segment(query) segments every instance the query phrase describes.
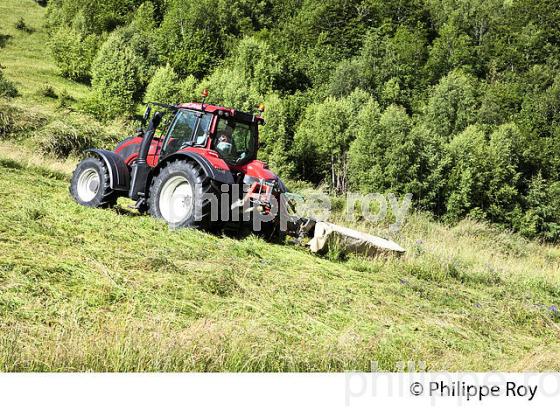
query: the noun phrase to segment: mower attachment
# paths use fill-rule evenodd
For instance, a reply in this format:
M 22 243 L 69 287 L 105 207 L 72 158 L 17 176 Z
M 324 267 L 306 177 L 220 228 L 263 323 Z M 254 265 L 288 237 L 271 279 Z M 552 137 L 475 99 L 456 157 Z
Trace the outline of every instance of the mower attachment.
M 383 254 L 395 254 L 400 255 L 406 251 L 395 242 L 347 228 L 324 222 L 318 222 L 315 224 L 313 237 L 309 243 L 310 250 L 315 253 L 323 253 L 330 247 L 336 247 L 346 253 L 360 254 L 371 257 Z

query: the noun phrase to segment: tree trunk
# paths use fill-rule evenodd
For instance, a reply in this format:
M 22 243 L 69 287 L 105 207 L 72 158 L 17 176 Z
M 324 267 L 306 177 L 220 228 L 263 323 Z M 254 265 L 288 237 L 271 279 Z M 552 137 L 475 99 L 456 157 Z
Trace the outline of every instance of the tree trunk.
M 337 187 L 336 186 L 336 182 L 335 165 L 334 156 L 335 155 L 331 154 L 331 184 L 332 188 L 336 191 Z

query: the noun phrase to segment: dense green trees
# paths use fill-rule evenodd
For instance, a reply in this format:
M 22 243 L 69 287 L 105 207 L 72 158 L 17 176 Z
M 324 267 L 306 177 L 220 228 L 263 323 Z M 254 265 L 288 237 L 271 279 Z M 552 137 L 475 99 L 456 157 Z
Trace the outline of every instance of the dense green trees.
M 425 136 L 420 129 L 414 129 L 412 120 L 402 107 L 395 105 L 390 106 L 382 112 L 375 101 L 370 101 L 360 112 L 357 119 L 357 138 L 351 143 L 350 156 L 350 176 L 353 187 L 363 192 L 383 192 L 387 191 L 403 193 L 412 192 L 417 199 L 421 194 L 423 181 L 426 176 L 422 173 L 426 169 L 425 158 L 421 155 L 429 142 L 424 140 Z
M 210 101 L 250 111 L 265 100 L 267 125 L 262 128 L 260 155 L 285 177 L 325 184 L 336 193 L 351 190 L 412 192 L 417 205 L 451 220 L 467 216 L 489 219 L 532 236 L 560 240 L 560 49 L 560 16 L 557 3 L 541 0 L 518 1 L 486 0 L 289 0 L 151 0 L 51 0 L 48 7 L 52 51 L 62 75 L 82 81 L 91 81 L 94 97 L 83 106 L 103 118 L 133 114 L 138 103 L 147 100 L 175 101 L 196 99 L 203 87 L 210 89 Z
M 261 40 L 251 37 L 246 37 L 238 42 L 230 57 L 225 60 L 222 65 L 214 70 L 202 83 L 202 88 L 207 88 L 212 96 L 212 99 L 228 106 L 233 106 L 248 111 L 254 110 L 255 106 L 264 100 L 265 96 L 273 92 L 281 78 L 282 66 L 266 41 Z
M 447 76 L 443 77 L 437 85 L 432 89 L 427 103 L 425 120 L 430 129 L 442 138 L 447 139 L 463 130 L 469 125 L 475 123 L 478 103 L 476 84 L 476 80 L 458 71 L 452 71 Z

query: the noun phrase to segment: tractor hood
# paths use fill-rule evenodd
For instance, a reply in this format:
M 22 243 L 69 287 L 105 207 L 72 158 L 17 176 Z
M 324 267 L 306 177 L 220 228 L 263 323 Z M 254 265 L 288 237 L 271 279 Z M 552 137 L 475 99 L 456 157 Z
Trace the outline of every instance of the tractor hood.
M 268 181 L 275 180 L 275 181 L 279 179 L 277 175 L 268 169 L 268 165 L 264 162 L 259 160 L 254 160 L 247 164 L 235 168 L 247 175 L 248 176 L 257 179 L 263 179 Z

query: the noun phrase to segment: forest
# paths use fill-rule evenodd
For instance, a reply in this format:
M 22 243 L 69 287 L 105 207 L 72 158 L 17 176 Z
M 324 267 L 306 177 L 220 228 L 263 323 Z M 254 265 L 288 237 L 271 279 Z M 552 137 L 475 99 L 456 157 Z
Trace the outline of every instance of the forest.
M 267 125 L 261 129 L 260 156 L 287 181 L 305 181 L 340 195 L 350 191 L 412 193 L 416 209 L 429 211 L 446 222 L 467 218 L 489 221 L 532 238 L 555 242 L 560 241 L 560 8 L 557 1 L 518 0 L 241 0 L 51 0 L 38 2 L 47 7 L 48 46 L 61 76 L 89 85 L 92 91 L 76 108 L 102 122 L 135 121 L 142 102 L 155 101 L 171 103 L 199 100 L 202 89 L 209 89 L 208 101 L 250 111 L 264 101 Z M 17 90 L 0 75 L 0 93 L 7 97 L 17 95 Z

